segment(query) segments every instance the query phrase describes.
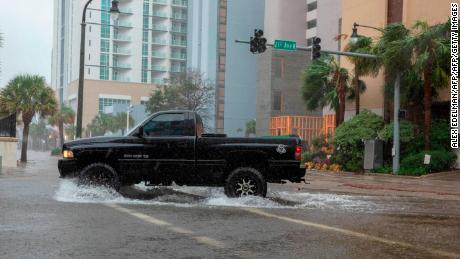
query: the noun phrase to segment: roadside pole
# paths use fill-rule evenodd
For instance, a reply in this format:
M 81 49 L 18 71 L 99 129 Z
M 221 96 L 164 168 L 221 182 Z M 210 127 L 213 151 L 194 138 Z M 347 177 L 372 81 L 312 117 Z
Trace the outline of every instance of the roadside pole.
M 393 174 L 397 174 L 399 170 L 400 166 L 400 124 L 399 120 L 400 112 L 400 82 L 401 74 L 399 71 L 396 76 L 394 88 L 394 118 L 393 122 L 394 126 L 393 131 L 393 148 L 392 152 L 393 158 L 392 164 Z

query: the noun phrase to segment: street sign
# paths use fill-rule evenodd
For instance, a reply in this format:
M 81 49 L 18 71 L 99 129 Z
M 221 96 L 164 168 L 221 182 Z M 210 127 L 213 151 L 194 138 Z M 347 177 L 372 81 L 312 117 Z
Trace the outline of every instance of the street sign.
M 284 50 L 293 51 L 297 49 L 297 46 L 295 41 L 277 40 L 275 40 L 274 43 L 274 48 L 277 49 Z

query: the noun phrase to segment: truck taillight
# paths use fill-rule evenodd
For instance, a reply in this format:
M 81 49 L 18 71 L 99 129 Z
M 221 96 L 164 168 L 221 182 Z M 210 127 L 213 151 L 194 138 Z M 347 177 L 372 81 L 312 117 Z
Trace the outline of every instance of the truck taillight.
M 299 160 L 301 160 L 302 148 L 301 146 L 296 146 L 295 149 L 295 160 L 301 161 Z

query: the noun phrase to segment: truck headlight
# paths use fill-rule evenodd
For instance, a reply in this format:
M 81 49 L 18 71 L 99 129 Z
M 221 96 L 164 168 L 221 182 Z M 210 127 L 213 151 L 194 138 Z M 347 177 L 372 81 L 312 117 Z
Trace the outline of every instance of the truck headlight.
M 73 152 L 69 150 L 64 150 L 63 153 L 63 157 L 66 158 L 73 158 L 74 156 L 73 157 Z

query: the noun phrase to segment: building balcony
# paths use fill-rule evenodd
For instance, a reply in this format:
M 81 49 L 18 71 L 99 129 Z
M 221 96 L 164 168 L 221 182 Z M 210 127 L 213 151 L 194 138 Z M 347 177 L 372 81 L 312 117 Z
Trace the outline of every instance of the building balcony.
M 116 27 L 125 28 L 132 28 L 132 23 L 130 22 L 118 20 L 114 22 L 114 26 Z
M 153 25 L 152 28 L 152 30 L 161 31 L 165 31 L 165 32 L 169 31 L 167 26 L 163 25 Z
M 113 64 L 113 68 L 120 69 L 131 69 L 131 65 L 127 63 L 118 62 L 114 62 Z
M 119 7 L 120 14 L 129 14 L 129 15 L 133 14 L 133 12 L 131 8 L 121 7 Z
M 166 0 L 153 0 L 152 2 L 153 4 L 166 5 L 168 4 L 168 1 Z
M 168 13 L 164 12 L 154 11 L 152 15 L 152 16 L 156 17 L 165 18 L 170 18 L 170 15 Z
M 186 71 L 186 68 L 182 66 L 171 66 L 170 72 L 177 73 L 181 73 Z
M 159 45 L 169 45 L 169 41 L 167 39 L 163 39 L 155 38 L 152 40 L 152 44 Z
M 176 27 L 172 27 L 171 30 L 171 32 L 180 33 L 187 33 L 187 29 L 186 28 Z
M 168 72 L 168 70 L 166 66 L 161 66 L 153 65 L 152 67 L 152 71 L 159 72 Z
M 153 51 L 152 53 L 152 57 L 155 58 L 167 58 L 167 57 L 166 53 L 157 51 Z
M 131 41 L 131 37 L 130 36 L 118 34 L 119 35 L 114 35 L 113 40 L 118 41 Z
M 129 82 L 131 81 L 129 77 L 125 76 L 121 76 L 117 75 L 119 76 L 114 76 L 113 75 L 112 80 L 117 81 L 125 82 Z
M 171 5 L 174 6 L 180 7 L 184 7 L 186 8 L 188 4 L 186 0 L 172 0 L 172 1 Z
M 181 40 L 172 40 L 171 43 L 172 46 L 185 47 L 187 46 L 187 41 Z
M 156 84 L 162 84 L 164 83 L 164 79 L 162 78 L 152 78 L 151 83 Z
M 180 13 L 173 13 L 171 17 L 172 19 L 181 20 L 185 20 L 187 19 L 187 15 Z
M 126 48 L 117 47 L 113 49 L 113 54 L 116 55 L 129 55 L 131 54 L 131 50 Z
M 171 59 L 186 60 L 187 56 L 186 54 L 180 53 L 176 53 L 172 52 L 170 57 Z

